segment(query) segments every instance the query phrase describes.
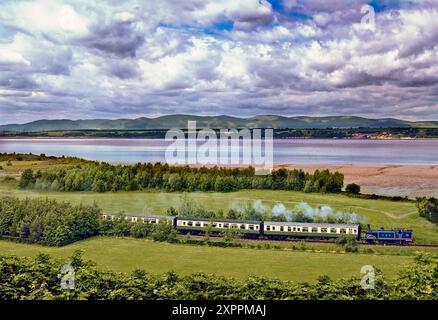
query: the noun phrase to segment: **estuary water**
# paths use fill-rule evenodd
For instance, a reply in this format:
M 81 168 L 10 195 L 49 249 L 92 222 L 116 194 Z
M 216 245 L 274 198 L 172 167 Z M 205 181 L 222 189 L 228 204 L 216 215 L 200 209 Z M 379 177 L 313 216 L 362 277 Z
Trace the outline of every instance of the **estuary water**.
M 274 164 L 320 164 L 333 165 L 342 164 L 365 165 L 438 165 L 438 140 L 352 140 L 330 139 L 286 139 L 282 140 L 274 140 L 273 151 Z M 170 143 L 162 139 L 117 139 L 106 138 L 102 139 L 0 139 L 0 153 L 30 153 L 39 154 L 43 153 L 53 156 L 73 156 L 93 160 L 117 163 L 154 162 L 165 161 L 165 151 Z

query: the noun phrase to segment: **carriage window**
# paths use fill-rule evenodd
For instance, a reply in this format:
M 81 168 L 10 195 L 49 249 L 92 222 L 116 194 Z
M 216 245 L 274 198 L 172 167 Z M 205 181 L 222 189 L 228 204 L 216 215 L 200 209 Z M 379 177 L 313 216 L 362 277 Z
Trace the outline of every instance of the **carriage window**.
M 327 233 L 327 228 L 321 228 L 321 232 L 323 233 Z
M 317 227 L 312 227 L 312 232 L 318 232 L 318 231 Z
M 243 224 L 241 224 L 240 227 L 240 229 L 245 229 L 245 225 Z
M 201 225 L 201 223 L 200 222 L 196 222 L 195 225 L 196 227 L 200 227 Z
M 228 228 L 229 226 L 229 224 L 228 223 L 224 223 L 224 228 Z
M 346 233 L 346 229 L 345 228 L 341 228 L 340 230 L 340 234 L 341 233 L 345 234 Z
M 213 226 L 215 228 L 217 225 L 214 221 L 212 224 L 212 228 Z
M 330 232 L 332 233 L 336 233 L 336 228 L 330 228 Z
M 353 229 L 353 233 L 357 233 L 357 230 L 355 229 Z
M 254 225 L 249 225 L 249 229 L 251 230 L 254 230 Z
M 308 232 L 308 227 L 304 227 L 302 228 L 303 232 Z
M 282 226 L 280 226 L 280 231 L 284 231 L 284 227 Z
M 290 227 L 288 227 L 288 231 L 291 232 L 292 228 Z
M 270 231 L 270 226 L 268 226 L 270 225 L 266 226 L 266 230 L 269 231 Z
M 188 226 L 193 226 L 193 222 L 191 221 L 189 221 L 187 222 Z
M 181 223 L 185 226 L 186 225 L 186 221 L 184 221 Z

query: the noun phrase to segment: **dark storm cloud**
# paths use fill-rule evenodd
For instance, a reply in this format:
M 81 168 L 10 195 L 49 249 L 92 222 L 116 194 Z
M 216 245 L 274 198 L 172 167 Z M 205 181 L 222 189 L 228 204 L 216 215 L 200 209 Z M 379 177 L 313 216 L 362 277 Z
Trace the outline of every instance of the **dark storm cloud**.
M 109 75 L 117 77 L 121 79 L 127 79 L 136 78 L 141 76 L 141 73 L 138 66 L 135 62 L 129 62 L 114 60 L 110 61 L 107 70 Z
M 8 73 L 2 73 L 4 74 L 0 74 L 0 87 L 8 89 L 25 90 L 33 90 L 37 88 L 38 86 L 36 82 L 28 76 Z
M 144 43 L 144 35 L 135 29 L 135 23 L 132 21 L 111 21 L 113 22 L 103 25 L 97 24 L 92 26 L 90 30 L 90 35 L 75 41 L 76 44 L 79 44 L 92 49 L 96 49 L 105 54 L 114 55 L 121 58 L 130 57 L 132 58 L 136 56 L 136 52 L 140 46 Z

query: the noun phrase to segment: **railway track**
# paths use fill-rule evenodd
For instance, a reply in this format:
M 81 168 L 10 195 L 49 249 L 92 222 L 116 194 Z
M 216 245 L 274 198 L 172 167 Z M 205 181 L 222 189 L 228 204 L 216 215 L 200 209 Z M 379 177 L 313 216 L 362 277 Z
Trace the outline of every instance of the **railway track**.
M 292 243 L 302 243 L 300 242 L 309 243 L 319 243 L 332 244 L 336 244 L 336 241 L 330 240 L 306 239 L 292 239 L 288 240 L 276 239 L 262 239 L 256 238 L 252 239 L 246 238 L 242 238 L 238 240 L 241 242 L 269 242 Z M 438 244 L 422 244 L 412 243 L 408 245 L 390 244 L 369 244 L 363 241 L 359 241 L 357 244 L 360 246 L 370 246 L 368 247 L 377 246 L 382 246 L 413 247 L 421 247 L 438 248 Z M 215 238 L 223 238 L 220 236 L 214 235 L 210 235 L 210 237 Z M 196 237 L 203 238 L 203 236 L 198 236 L 192 235 L 192 237 Z

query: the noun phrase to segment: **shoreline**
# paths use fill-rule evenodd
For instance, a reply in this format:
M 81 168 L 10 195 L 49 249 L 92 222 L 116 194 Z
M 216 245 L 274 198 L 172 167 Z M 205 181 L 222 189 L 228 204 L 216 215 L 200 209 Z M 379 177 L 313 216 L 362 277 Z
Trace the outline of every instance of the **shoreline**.
M 438 165 L 367 165 L 345 164 L 333 165 L 309 164 L 305 165 L 299 164 L 282 164 L 278 165 L 274 165 L 274 168 L 301 169 L 307 172 L 312 172 L 318 169 L 321 170 L 327 169 L 331 171 L 337 171 L 344 174 L 345 185 L 351 183 L 356 183 L 360 185 L 362 193 L 375 194 L 391 196 L 407 196 L 411 198 L 422 196 L 438 196 Z
M 121 137 L 113 136 L 115 137 L 97 136 L 93 137 L 87 136 L 34 136 L 0 136 L 0 141 L 3 140 L 165 140 L 165 138 L 143 137 Z M 283 138 L 275 138 L 274 136 L 273 140 L 279 141 L 298 140 L 334 140 L 363 141 L 399 141 L 428 140 L 438 140 L 438 137 L 431 137 L 421 138 L 417 137 L 413 138 L 408 137 L 396 138 L 345 138 L 329 137 L 325 138 L 321 137 L 315 138 L 311 137 Z

